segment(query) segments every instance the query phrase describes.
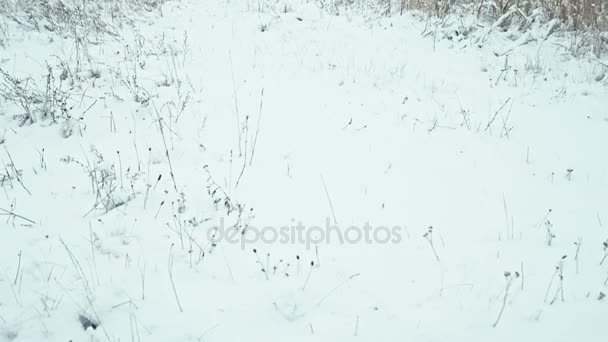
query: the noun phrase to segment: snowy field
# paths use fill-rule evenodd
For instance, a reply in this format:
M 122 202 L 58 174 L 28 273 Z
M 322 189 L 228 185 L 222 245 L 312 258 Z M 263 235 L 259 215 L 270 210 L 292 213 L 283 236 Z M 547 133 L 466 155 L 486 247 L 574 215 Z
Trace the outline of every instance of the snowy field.
M 390 17 L 366 16 L 352 9 L 333 16 L 312 3 L 264 4 L 260 9 L 256 1 L 167 1 L 161 9 L 109 20 L 113 34 L 91 35 L 84 41 L 18 20 L 4 20 L 0 61 L 0 243 L 0 341 L 605 341 L 608 307 L 608 169 L 608 67 L 600 59 L 571 56 L 568 39 L 539 26 L 525 34 L 477 26 L 477 31 L 464 34 L 458 25 L 445 29 L 413 13 Z M 286 228 L 302 232 L 301 238 L 282 239 Z

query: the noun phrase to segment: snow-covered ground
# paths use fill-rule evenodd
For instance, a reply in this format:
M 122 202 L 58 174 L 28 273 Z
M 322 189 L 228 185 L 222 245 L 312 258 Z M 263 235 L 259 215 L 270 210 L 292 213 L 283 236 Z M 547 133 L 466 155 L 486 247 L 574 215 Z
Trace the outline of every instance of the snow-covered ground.
M 190 0 L 164 3 L 162 12 L 141 13 L 132 26 L 117 28 L 122 35 L 83 45 L 53 32 L 30 30 L 13 22 L 7 22 L 5 47 L 0 50 L 0 67 L 5 74 L 26 80 L 18 84 L 47 95 L 46 88 L 65 91 L 66 105 L 0 100 L 0 219 L 0 341 L 263 341 L 298 340 L 455 341 L 604 341 L 608 302 L 608 261 L 601 263 L 608 250 L 608 90 L 601 61 L 570 57 L 567 40 L 538 29 L 523 37 L 481 29 L 482 45 L 449 31 L 426 35 L 427 22 L 415 14 L 373 19 L 353 10 L 334 17 L 312 4 L 272 5 L 258 11 L 257 3 Z M 21 126 L 16 114 L 57 107 L 55 124 L 49 118 Z M 303 239 L 280 240 L 282 228 L 303 226 Z M 368 229 L 377 234 L 370 242 L 356 236 Z M 318 238 L 330 222 L 331 241 Z M 351 242 L 340 243 L 338 234 L 346 235 Z M 1 89 L 10 89 L 5 77 Z

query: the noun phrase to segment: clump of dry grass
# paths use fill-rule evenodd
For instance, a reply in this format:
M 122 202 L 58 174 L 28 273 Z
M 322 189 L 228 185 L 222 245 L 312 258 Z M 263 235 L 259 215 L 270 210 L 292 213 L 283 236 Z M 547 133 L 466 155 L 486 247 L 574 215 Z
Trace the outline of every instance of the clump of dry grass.
M 117 35 L 117 29 L 133 23 L 133 14 L 156 11 L 162 12 L 162 6 L 168 0 L 0 0 L 0 17 L 8 18 L 29 29 L 39 31 L 44 30 L 56 32 L 62 35 L 72 35 L 87 36 L 91 33 Z
M 604 0 L 554 0 L 547 3 L 543 0 L 541 3 L 542 8 L 552 17 L 560 19 L 564 23 L 571 28 L 576 30 L 580 29 L 585 30 L 593 29 L 592 30 L 608 31 L 608 1 Z
M 58 80 L 55 76 L 52 67 L 47 65 L 47 72 L 44 78 L 46 82 L 44 88 L 40 89 L 36 81 L 30 77 L 22 78 L 18 78 L 9 74 L 0 67 L 0 98 L 4 100 L 8 103 L 12 103 L 19 108 L 14 115 L 14 118 L 18 120 L 20 126 L 31 124 L 41 120 L 50 120 L 54 123 L 61 118 L 65 119 L 69 117 L 68 99 L 69 95 L 64 89 L 64 82 L 65 78 L 60 76 Z
M 360 0 L 354 3 L 361 5 L 371 2 L 376 3 L 381 9 L 381 13 L 388 15 L 403 14 L 408 11 L 417 11 L 429 16 L 444 19 L 450 16 L 474 15 L 481 20 L 499 26 L 505 30 L 510 27 L 523 32 L 540 25 L 546 24 L 549 33 L 558 32 L 566 33 L 571 42 L 569 49 L 571 53 L 578 56 L 590 52 L 599 57 L 605 54 L 608 50 L 608 0 Z
M 495 19 L 506 13 L 511 9 L 515 9 L 525 16 L 529 16 L 538 11 L 544 12 L 548 19 L 558 19 L 563 23 L 565 28 L 575 30 L 593 30 L 608 31 L 608 0 L 391 0 L 396 3 L 391 7 L 406 10 L 419 10 L 432 15 L 438 15 L 447 14 L 456 7 L 462 6 L 475 8 L 477 15 L 484 15 Z M 380 0 L 385 2 L 390 0 Z

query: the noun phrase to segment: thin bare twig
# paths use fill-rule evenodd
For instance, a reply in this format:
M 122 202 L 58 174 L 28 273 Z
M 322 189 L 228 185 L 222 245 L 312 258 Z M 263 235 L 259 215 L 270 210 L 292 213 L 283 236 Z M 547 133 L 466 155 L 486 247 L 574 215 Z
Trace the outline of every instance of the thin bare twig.
M 332 202 L 323 176 L 322 174 L 321 177 L 322 182 L 326 195 L 330 208 L 333 217 L 334 223 L 334 224 L 338 224 L 337 221 L 334 210 Z
M 156 112 L 160 131 L 163 143 L 165 150 L 165 154 L 168 161 L 170 172 L 170 176 L 171 176 L 175 191 L 178 192 L 178 188 L 175 179 L 172 165 L 168 149 L 164 132 L 162 119 L 159 112 L 154 104 L 154 102 L 152 102 Z
M 264 88 L 262 88 L 261 93 L 259 111 L 258 120 L 255 137 L 254 138 L 252 149 L 252 153 L 251 153 L 249 165 L 251 166 L 253 159 L 257 142 L 258 136 L 260 129 L 260 123 L 262 114 L 263 100 L 264 92 Z
M 491 120 L 488 123 L 484 131 L 487 131 L 491 126 L 494 121 L 498 115 L 503 109 L 511 99 L 510 96 L 503 104 L 495 113 Z
M 21 177 L 20 176 L 15 164 L 6 146 L 4 146 L 5 151 L 8 157 L 12 167 L 15 177 L 19 183 L 27 193 L 31 196 L 31 192 L 29 190 L 24 184 Z
M 173 255 L 174 254 L 170 253 L 168 267 L 168 272 L 170 280 L 174 294 L 180 312 L 184 312 L 180 301 L 178 295 L 174 281 L 173 276 Z
M 0 213 L 0 215 L 6 215 L 16 217 L 26 221 L 32 224 L 36 224 L 36 222 L 21 215 L 17 214 L 12 211 L 9 211 L 5 209 L 1 208 L 0 207 L 0 211 L 4 212 L 2 213 Z

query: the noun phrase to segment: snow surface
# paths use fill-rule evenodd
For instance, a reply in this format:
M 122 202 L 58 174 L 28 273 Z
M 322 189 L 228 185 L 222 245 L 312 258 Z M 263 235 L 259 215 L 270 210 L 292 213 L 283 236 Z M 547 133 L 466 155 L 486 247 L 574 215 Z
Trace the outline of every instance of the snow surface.
M 364 340 L 387 341 L 604 341 L 606 333 L 608 262 L 601 264 L 608 232 L 608 93 L 605 81 L 595 81 L 605 71 L 597 61 L 570 57 L 566 39 L 534 31 L 534 41 L 488 30 L 481 48 L 457 38 L 422 34 L 426 21 L 414 14 L 372 19 L 352 10 L 333 17 L 312 4 L 292 3 L 284 14 L 282 3 L 259 12 L 252 3 L 204 1 L 166 2 L 162 12 L 143 14 L 117 38 L 89 46 L 90 61 L 82 68 L 100 73 L 69 88 L 72 119 L 55 125 L 45 121 L 20 127 L 13 116 L 24 111 L 14 103 L 0 102 L 2 174 L 18 176 L 2 181 L 0 259 L 0 338 L 9 341 L 323 341 Z M 209 230 L 223 218 L 226 226 L 279 227 L 300 222 L 309 227 L 335 221 L 338 226 L 402 226 L 400 243 L 251 243 L 245 244 L 209 240 Z M 58 72 L 60 60 L 75 61 L 74 42 L 45 31 L 27 31 L 12 23 L 9 42 L 1 51 L 0 68 L 17 77 L 29 76 L 43 90 L 48 63 Z M 140 87 L 138 103 L 126 83 L 135 76 Z M 109 176 L 96 197 L 91 178 Z M 95 322 L 96 328 L 83 329 L 82 317 Z M 430 225 L 436 258 L 426 235 Z M 547 244 L 548 226 L 555 237 Z

